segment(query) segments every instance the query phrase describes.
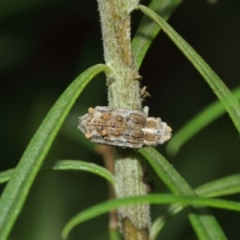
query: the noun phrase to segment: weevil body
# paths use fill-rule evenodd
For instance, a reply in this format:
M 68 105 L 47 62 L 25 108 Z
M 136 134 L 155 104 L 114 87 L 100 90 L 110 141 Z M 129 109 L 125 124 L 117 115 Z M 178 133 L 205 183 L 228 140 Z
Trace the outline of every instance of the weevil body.
M 162 122 L 160 118 L 148 117 L 148 107 L 146 107 L 142 110 L 137 110 L 117 109 L 105 106 L 96 106 L 98 107 L 88 109 L 88 113 L 80 117 L 79 118 L 79 122 L 78 129 L 82 131 L 87 138 L 91 139 L 92 142 L 100 144 L 108 145 L 117 146 L 125 148 L 132 148 L 136 149 L 140 148 L 144 145 L 149 146 L 155 146 L 163 143 L 171 138 L 171 128 L 164 122 Z

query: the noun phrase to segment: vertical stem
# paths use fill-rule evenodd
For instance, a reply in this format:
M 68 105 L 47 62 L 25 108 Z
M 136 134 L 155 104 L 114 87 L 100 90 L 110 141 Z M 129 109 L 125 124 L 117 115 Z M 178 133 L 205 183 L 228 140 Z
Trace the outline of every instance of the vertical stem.
M 115 180 L 116 184 L 115 189 L 117 199 L 131 196 L 143 195 L 147 194 L 148 190 L 148 185 L 144 183 L 145 174 L 140 156 L 134 152 L 130 150 L 123 150 L 117 150 L 117 156 L 115 162 Z M 150 214 L 150 208 L 149 204 L 137 204 L 129 206 L 118 208 L 120 226 L 125 240 L 146 240 L 148 239 L 150 223 L 151 223 Z
M 107 73 L 108 95 L 109 105 L 114 108 L 133 109 L 141 109 L 141 100 L 139 82 L 140 77 L 136 68 L 135 62 L 133 58 L 131 48 L 130 25 L 130 13 L 137 7 L 139 0 L 98 0 L 101 22 L 104 51 L 104 56 L 106 64 L 112 68 L 111 72 Z M 141 157 L 131 150 L 116 148 L 115 167 L 115 193 L 117 198 L 147 194 L 148 186 L 144 182 L 144 172 L 142 164 Z M 149 240 L 150 214 L 150 209 L 148 204 L 137 204 L 137 205 L 122 207 L 118 209 L 120 228 L 122 231 L 125 240 Z
M 139 91 L 139 77 L 132 55 L 131 49 L 130 26 L 130 13 L 137 5 L 139 1 L 133 0 L 98 0 L 100 13 L 102 30 L 104 51 L 104 56 L 106 64 L 111 67 L 113 71 L 107 75 L 109 84 L 108 89 L 109 105 L 116 108 L 135 109 L 141 109 L 141 101 Z

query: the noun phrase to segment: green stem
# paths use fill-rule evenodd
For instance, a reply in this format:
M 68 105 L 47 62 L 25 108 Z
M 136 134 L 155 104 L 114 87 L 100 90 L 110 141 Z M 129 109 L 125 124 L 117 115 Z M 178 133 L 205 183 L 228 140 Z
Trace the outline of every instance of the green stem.
M 130 25 L 130 12 L 137 7 L 138 1 L 134 0 L 98 0 L 101 22 L 104 51 L 104 56 L 106 64 L 114 70 L 107 75 L 108 79 L 108 93 L 109 105 L 116 108 L 133 109 L 141 109 L 141 101 L 139 91 L 139 77 L 136 67 L 135 62 L 133 59 L 131 48 Z
M 137 70 L 135 62 L 132 55 L 130 31 L 130 12 L 138 7 L 139 0 L 98 0 L 103 38 L 105 64 L 112 68 L 111 72 L 107 73 L 108 97 L 110 107 L 126 109 L 132 110 L 135 109 L 141 109 L 141 100 L 139 82 L 140 77 Z M 115 167 L 115 193 L 117 198 L 120 198 L 147 194 L 148 186 L 144 182 L 144 171 L 142 166 L 141 157 L 130 150 L 116 148 Z M 123 234 L 125 240 L 137 240 L 141 239 L 145 240 L 149 239 L 148 235 L 150 224 L 150 213 L 149 204 L 139 204 L 132 206 L 122 207 L 118 209 L 119 221 Z

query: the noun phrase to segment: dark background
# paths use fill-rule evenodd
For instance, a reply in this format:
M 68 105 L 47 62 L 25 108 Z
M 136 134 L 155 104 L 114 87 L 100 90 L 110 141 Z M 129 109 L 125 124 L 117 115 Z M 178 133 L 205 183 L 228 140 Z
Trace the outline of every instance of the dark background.
M 0 5 L 0 96 L 1 100 L 0 137 L 0 169 L 4 170 L 15 167 L 28 143 L 49 110 L 60 95 L 76 76 L 87 68 L 95 64 L 104 62 L 97 4 L 95 0 L 66 1 L 62 0 L 1 0 Z M 65 223 L 74 215 L 84 209 L 107 199 L 108 193 L 106 181 L 92 174 L 81 172 L 49 172 L 40 172 L 37 178 L 15 227 L 9 239 L 53 240 L 60 239 L 60 233 Z M 151 116 L 159 116 L 171 126 L 175 132 L 207 105 L 217 98 L 199 74 L 165 35 L 162 31 L 152 45 L 139 71 L 143 78 L 143 85 L 147 85 L 152 97 L 147 100 Z M 211 4 L 203 0 L 185 0 L 172 16 L 169 22 L 197 51 L 223 80 L 231 90 L 239 85 L 240 59 L 240 0 L 219 0 L 217 4 Z M 176 157 L 166 156 L 187 181 L 194 187 L 218 178 L 239 172 L 240 167 L 239 146 L 240 140 L 238 134 L 229 117 L 224 115 L 203 130 L 182 147 Z M 84 148 L 79 138 L 81 134 L 77 129 L 77 118 L 86 112 L 88 106 L 107 105 L 105 80 L 103 74 L 90 83 L 79 98 L 72 110 L 47 157 L 47 162 L 62 159 L 78 159 L 103 165 L 101 157 Z M 107 239 L 108 216 L 104 215 L 85 223 L 74 229 L 69 239 Z M 169 222 L 160 235 L 158 239 L 196 239 L 184 212 Z M 239 239 L 240 234 L 238 213 L 212 209 L 229 239 Z M 155 183 L 155 192 L 168 191 L 149 168 L 150 177 Z M 133 36 L 142 13 L 135 11 L 133 15 Z M 162 207 L 153 206 L 152 211 L 153 219 L 159 215 Z M 238 194 L 227 199 L 240 200 Z M 157 148 L 164 154 L 166 145 Z M 143 5 L 149 1 L 141 1 Z

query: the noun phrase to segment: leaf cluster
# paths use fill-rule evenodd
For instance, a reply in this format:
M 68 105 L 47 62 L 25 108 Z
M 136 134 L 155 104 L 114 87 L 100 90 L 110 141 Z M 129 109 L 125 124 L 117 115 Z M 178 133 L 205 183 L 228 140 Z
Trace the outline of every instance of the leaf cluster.
M 240 192 L 240 174 L 236 174 L 219 179 L 194 189 L 190 185 L 170 163 L 154 148 L 143 148 L 138 151 L 150 164 L 158 176 L 170 190 L 171 194 L 151 194 L 144 196 L 113 200 L 102 203 L 85 210 L 73 217 L 66 225 L 61 236 L 65 239 L 72 228 L 85 221 L 124 205 L 144 202 L 167 205 L 162 214 L 154 221 L 151 231 L 151 240 L 155 239 L 160 231 L 167 224 L 168 220 L 184 209 L 195 232 L 199 239 L 219 240 L 227 238 L 216 219 L 209 211 L 207 207 L 220 208 L 235 211 L 240 211 L 240 203 L 232 201 L 215 198 Z M 49 170 L 74 171 L 86 171 L 99 175 L 114 185 L 114 176 L 104 168 L 92 163 L 78 160 L 61 160 L 49 165 L 43 162 L 71 108 L 88 83 L 97 75 L 102 72 L 112 71 L 105 65 L 99 64 L 89 68 L 79 75 L 62 94 L 53 106 L 36 132 L 25 151 L 17 167 L 0 173 L 0 183 L 8 182 L 0 200 L 0 240 L 6 240 L 25 202 L 26 198 L 39 171 Z M 239 103 L 240 93 L 239 87 L 232 92 L 203 59 L 166 21 L 179 4 L 180 0 L 171 1 L 165 0 L 161 1 L 153 0 L 148 8 L 140 4 L 139 8 L 145 15 L 140 24 L 132 43 L 133 52 L 139 68 L 151 44 L 161 29 L 167 35 L 197 70 L 219 99 L 200 113 L 175 134 L 167 147 L 167 151 L 171 154 L 176 154 L 180 147 L 200 130 L 224 113 L 227 112 L 238 132 L 240 132 L 240 107 Z M 118 239 L 118 235 L 111 233 L 112 239 Z

